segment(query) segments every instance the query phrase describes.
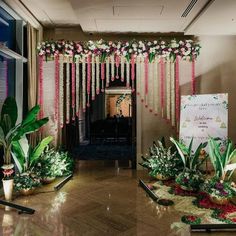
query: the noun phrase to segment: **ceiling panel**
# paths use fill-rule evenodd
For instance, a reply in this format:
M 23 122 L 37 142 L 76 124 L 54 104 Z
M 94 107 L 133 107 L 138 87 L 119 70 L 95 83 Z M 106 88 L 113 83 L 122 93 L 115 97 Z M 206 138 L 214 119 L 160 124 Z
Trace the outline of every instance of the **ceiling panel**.
M 236 35 L 236 0 L 216 0 L 211 3 L 208 7 L 195 21 L 187 30 L 186 32 L 187 34 L 206 35 Z
M 198 0 L 192 9 L 186 17 L 180 17 L 192 0 L 39 0 L 4 0 L 7 2 L 22 2 L 44 26 L 57 27 L 81 25 L 82 30 L 89 32 L 142 32 L 184 32 L 188 34 L 204 35 L 205 34 L 223 35 L 236 34 L 236 0 Z M 204 9 L 208 2 L 212 3 Z
M 147 20 L 141 19 L 143 20 L 115 19 L 117 20 L 111 19 L 96 19 L 96 23 L 97 29 L 100 32 L 180 32 L 181 23 L 180 21 L 177 25 L 175 20 L 159 20 L 151 19 Z

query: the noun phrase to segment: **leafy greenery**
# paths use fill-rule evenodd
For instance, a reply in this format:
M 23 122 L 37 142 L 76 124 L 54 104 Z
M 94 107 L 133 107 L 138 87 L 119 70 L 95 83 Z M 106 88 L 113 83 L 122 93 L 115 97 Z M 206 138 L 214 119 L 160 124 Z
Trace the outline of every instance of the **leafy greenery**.
M 3 106 L 2 107 L 0 119 L 0 145 L 2 145 L 4 150 L 4 163 L 6 164 L 10 164 L 11 162 L 11 151 L 12 143 L 19 140 L 20 139 L 26 134 L 32 133 L 48 122 L 48 118 L 44 118 L 39 120 L 37 120 L 37 116 L 39 112 L 41 106 L 37 105 L 30 110 L 23 121 L 20 123 L 16 125 L 16 123 L 18 116 L 18 111 L 16 102 L 14 98 L 12 97 L 8 97 L 4 102 Z
M 42 156 L 39 163 L 38 162 L 37 169 L 39 170 L 41 178 L 50 177 L 55 177 L 66 176 L 73 173 L 74 162 L 70 155 L 69 156 L 68 152 L 62 151 L 56 151 L 53 149 L 46 149 Z
M 207 155 L 205 155 L 205 157 L 201 159 L 199 157 L 202 150 L 207 146 L 207 142 L 203 143 L 200 144 L 197 148 L 195 152 L 193 151 L 192 146 L 193 142 L 193 138 L 192 138 L 188 147 L 184 144 L 178 141 L 171 137 L 170 136 L 170 141 L 174 143 L 177 149 L 185 168 L 187 168 L 191 170 L 195 170 L 204 162 L 207 157 Z
M 209 142 L 209 155 L 215 171 L 215 176 L 219 179 L 220 179 L 224 181 L 226 179 L 230 179 L 233 173 L 236 168 L 236 164 L 231 163 L 233 158 L 236 157 L 236 149 L 233 149 L 233 145 L 231 140 L 227 140 L 225 144 L 225 148 L 223 147 L 221 143 L 212 138 L 210 138 L 208 142 Z
M 14 186 L 17 191 L 21 190 L 26 189 L 24 190 L 35 188 L 39 186 L 40 186 L 40 178 L 35 174 L 29 171 L 25 172 L 24 173 L 15 175 L 14 180 Z
M 37 146 L 34 149 L 28 142 L 28 140 L 25 135 L 24 137 L 17 141 L 12 142 L 12 155 L 20 174 L 27 171 L 32 171 L 35 165 L 36 165 L 40 158 L 42 153 L 49 143 L 53 140 L 53 136 L 49 136 L 40 141 Z
M 169 178 L 174 177 L 183 169 L 183 165 L 181 163 L 176 150 L 174 146 L 173 146 L 166 148 L 164 139 L 161 140 L 163 141 L 157 141 L 158 145 L 154 142 L 153 141 L 153 146 L 149 148 L 149 157 L 145 158 L 146 157 L 142 157 L 143 161 L 142 163 L 138 163 L 142 166 L 150 170 L 149 174 L 151 175 L 149 176 L 155 177 L 159 174 L 165 177 Z
M 204 182 L 203 177 L 200 171 L 199 170 L 199 166 L 206 160 L 207 156 L 204 150 L 204 153 L 203 158 L 200 159 L 201 154 L 205 147 L 206 147 L 207 143 L 201 143 L 197 148 L 195 152 L 194 152 L 192 148 L 193 142 L 193 138 L 192 138 L 188 147 L 184 144 L 178 141 L 171 137 L 170 139 L 175 145 L 181 158 L 184 168 L 183 172 L 178 175 L 176 179 L 176 184 L 177 182 L 180 186 L 184 187 L 189 190 L 195 190 L 199 189 L 200 184 Z

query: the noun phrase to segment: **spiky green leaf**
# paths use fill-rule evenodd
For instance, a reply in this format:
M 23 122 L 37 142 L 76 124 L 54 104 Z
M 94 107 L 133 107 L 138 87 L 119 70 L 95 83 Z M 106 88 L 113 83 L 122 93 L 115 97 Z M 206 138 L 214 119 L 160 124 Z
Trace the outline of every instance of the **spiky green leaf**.
M 34 149 L 32 152 L 31 156 L 30 157 L 30 164 L 29 162 L 30 167 L 33 167 L 40 157 L 40 156 L 49 143 L 53 140 L 53 137 L 51 136 L 47 136 L 49 137 L 44 138 Z

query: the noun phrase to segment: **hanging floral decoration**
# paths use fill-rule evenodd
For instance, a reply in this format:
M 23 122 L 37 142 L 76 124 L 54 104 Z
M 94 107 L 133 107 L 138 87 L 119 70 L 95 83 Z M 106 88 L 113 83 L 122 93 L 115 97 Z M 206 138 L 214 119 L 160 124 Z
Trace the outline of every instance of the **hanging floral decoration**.
M 195 61 L 200 52 L 200 45 L 192 40 L 173 40 L 167 41 L 162 40 L 146 41 L 119 41 L 115 42 L 102 40 L 96 41 L 79 42 L 62 40 L 58 41 L 47 41 L 43 42 L 38 45 L 39 64 L 39 97 L 38 101 L 43 109 L 43 60 L 55 59 L 55 79 L 54 120 L 59 122 L 60 126 L 64 127 L 64 122 L 68 123 L 75 119 L 75 115 L 78 116 L 80 107 L 85 112 L 90 105 L 90 100 L 94 100 L 99 93 L 104 91 L 105 87 L 109 86 L 111 81 L 118 79 L 125 83 L 125 86 L 138 94 L 141 100 L 148 109 L 156 115 L 160 112 L 161 116 L 170 120 L 172 126 L 177 126 L 179 119 L 179 59 L 192 61 L 191 71 L 192 69 L 192 93 L 195 94 Z M 66 64 L 65 69 L 63 64 Z

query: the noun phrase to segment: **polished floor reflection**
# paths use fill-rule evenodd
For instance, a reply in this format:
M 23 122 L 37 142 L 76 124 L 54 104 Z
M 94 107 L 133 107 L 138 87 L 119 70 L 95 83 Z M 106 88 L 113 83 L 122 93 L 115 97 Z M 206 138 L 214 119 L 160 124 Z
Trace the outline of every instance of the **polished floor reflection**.
M 63 236 L 92 235 L 153 235 L 158 236 L 177 235 L 184 236 L 190 235 L 188 228 L 173 227 L 173 221 L 177 225 L 180 220 L 181 212 L 176 212 L 173 207 L 162 207 L 153 202 L 146 195 L 142 188 L 138 187 L 138 178 L 148 179 L 146 171 L 135 171 L 130 169 L 119 167 L 118 162 L 88 161 L 79 161 L 76 170 L 74 177 L 60 190 L 56 192 L 53 191 L 54 184 L 46 186 L 38 190 L 36 194 L 27 197 L 19 196 L 15 197 L 14 202 L 26 206 L 36 209 L 35 215 L 18 214 L 15 210 L 5 211 L 4 207 L 0 207 L 0 220 L 1 224 L 0 235 L 5 236 Z M 228 234 L 224 233 L 220 234 L 213 233 L 210 235 L 235 235 L 235 233 Z M 209 234 L 195 233 L 191 235 L 207 235 Z

